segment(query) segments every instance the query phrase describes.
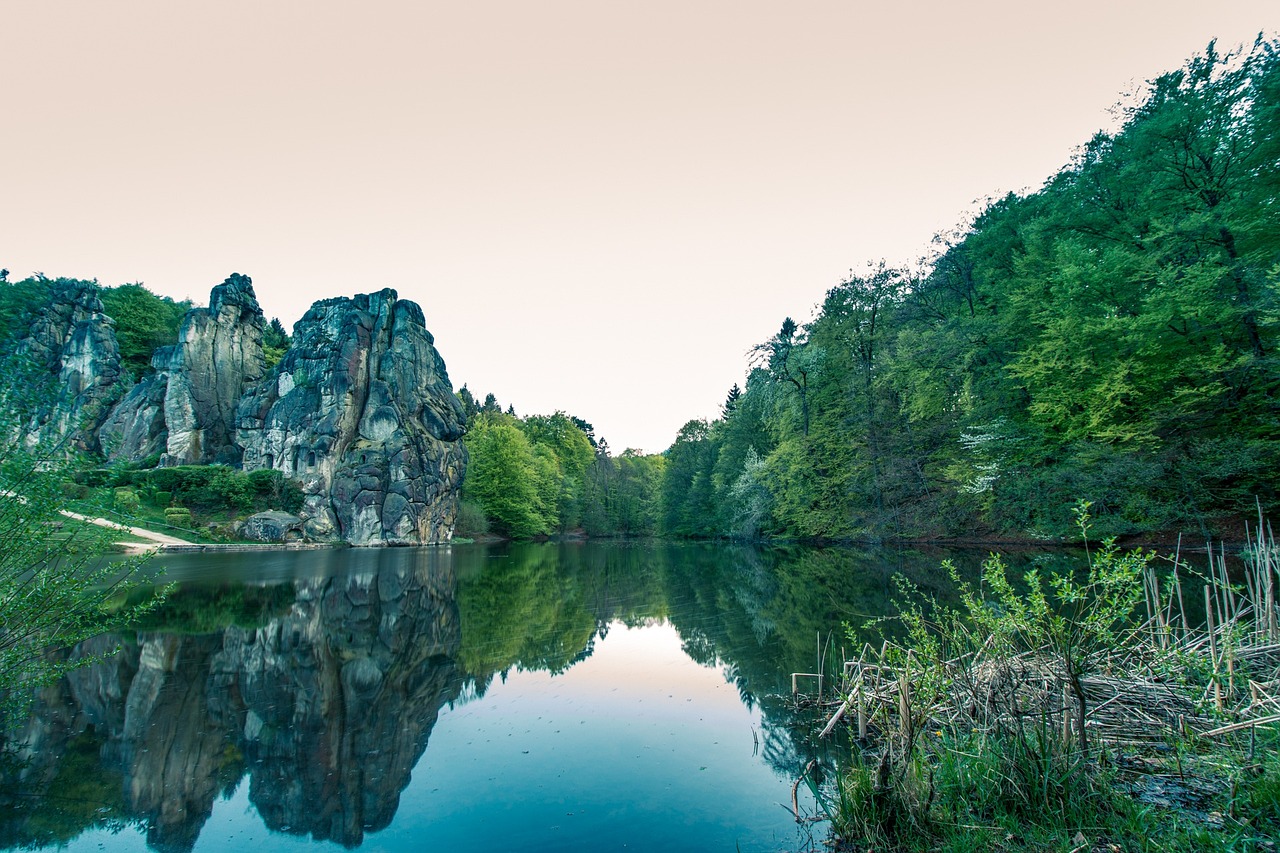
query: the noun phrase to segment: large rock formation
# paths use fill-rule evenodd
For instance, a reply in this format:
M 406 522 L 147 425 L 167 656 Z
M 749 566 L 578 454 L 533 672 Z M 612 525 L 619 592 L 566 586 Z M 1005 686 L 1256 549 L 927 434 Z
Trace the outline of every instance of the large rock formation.
M 52 289 L 50 304 L 37 315 L 26 338 L 19 345 L 19 353 L 25 353 L 50 379 L 50 393 L 53 399 L 42 406 L 42 413 L 23 430 L 28 443 L 57 443 L 68 439 L 79 450 L 97 450 L 97 429 L 108 414 L 110 405 L 119 394 L 120 358 L 112 320 L 106 316 L 95 285 L 85 282 L 57 282 Z
M 166 853 L 192 850 L 216 800 L 250 775 L 249 795 L 269 829 L 357 846 L 368 832 L 389 826 L 442 707 L 459 696 L 463 679 L 454 661 L 462 641 L 454 572 L 447 551 L 382 552 L 376 571 L 296 582 L 296 599 L 289 612 L 255 629 L 230 627 L 208 635 L 140 633 L 135 642 L 105 636 L 77 648 L 75 654 L 100 654 L 120 642 L 121 653 L 74 671 L 45 692 L 24 732 L 26 764 L 16 770 L 24 807 L 0 810 L 0 839 L 23 844 L 40 830 L 27 822 L 39 819 L 41 798 L 69 763 L 107 788 L 118 785 L 124 797 L 114 818 L 143 824 L 150 848 Z M 86 763 L 83 751 L 88 737 L 96 743 L 97 765 Z
M 265 368 L 261 339 L 266 324 L 248 276 L 233 274 L 211 292 L 209 308 L 191 309 L 182 323 L 177 344 L 157 350 L 151 362 L 155 372 L 136 384 L 113 411 L 102 429 L 102 443 L 110 459 L 118 461 L 136 460 L 159 453 L 163 465 L 238 463 L 239 451 L 234 439 L 235 411 L 247 387 L 261 378 Z
M 33 440 L 73 437 L 82 448 L 101 452 L 112 462 L 158 461 L 159 465 L 228 464 L 250 470 L 272 467 L 304 483 L 304 532 L 310 538 L 364 545 L 437 543 L 451 538 L 466 457 L 463 445 L 464 415 L 418 305 L 398 299 L 394 290 L 317 302 L 297 325 L 292 346 L 274 370 L 266 377 L 262 343 L 265 322 L 249 278 L 235 273 L 211 292 L 209 307 L 190 310 L 183 321 L 176 344 L 158 349 L 152 357 L 153 372 L 124 390 L 114 330 L 92 283 L 59 284 L 53 302 L 37 319 L 22 347 L 61 389 L 56 403 L 43 409 L 39 420 L 15 425 Z
M 246 394 L 239 407 L 236 439 L 243 451 L 243 469 L 274 468 L 303 482 L 308 535 L 318 538 L 340 538 L 357 545 L 436 543 L 451 537 L 466 456 L 460 440 L 465 428 L 464 415 L 419 307 L 388 289 L 376 293 L 316 302 L 296 326 L 291 347 L 274 371 Z

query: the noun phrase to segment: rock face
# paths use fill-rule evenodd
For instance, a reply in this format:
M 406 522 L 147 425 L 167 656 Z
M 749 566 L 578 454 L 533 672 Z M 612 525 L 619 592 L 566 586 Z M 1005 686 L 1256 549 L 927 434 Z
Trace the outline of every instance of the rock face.
M 182 323 L 177 344 L 157 350 L 151 362 L 155 372 L 134 386 L 104 424 L 102 440 L 111 460 L 136 460 L 160 452 L 162 465 L 238 463 L 240 454 L 234 439 L 235 411 L 248 386 L 262 377 L 264 370 L 262 339 L 265 322 L 248 276 L 233 274 L 211 292 L 209 308 L 191 309 Z
M 303 522 L 300 517 L 280 511 L 266 511 L 254 515 L 246 519 L 239 532 L 243 538 L 261 542 L 282 542 L 301 539 Z
M 106 636 L 77 648 L 76 654 L 101 652 L 121 643 L 121 653 L 75 671 L 43 693 L 25 732 L 27 764 L 17 771 L 19 788 L 34 802 L 58 775 L 69 746 L 90 736 L 97 742 L 97 778 L 119 775 L 125 817 L 143 823 L 150 848 L 167 853 L 192 850 L 216 800 L 249 774 L 249 796 L 269 829 L 357 846 L 366 834 L 389 825 L 443 706 L 459 695 L 463 679 L 454 661 L 462 641 L 454 572 L 447 552 L 383 552 L 377 571 L 297 582 L 290 612 L 254 629 L 232 627 L 206 635 L 141 633 L 133 643 Z M 0 810 L 0 838 L 24 838 L 21 812 Z
M 291 347 L 274 371 L 247 393 L 239 405 L 236 434 L 244 469 L 275 468 L 304 483 L 306 532 L 314 538 L 340 538 L 356 545 L 437 543 L 452 536 L 466 455 L 461 440 L 466 421 L 419 307 L 388 289 L 372 294 L 316 302 L 296 326 Z
M 51 373 L 61 391 L 56 403 L 22 430 L 32 440 L 73 438 L 81 449 L 99 451 L 112 463 L 157 459 L 159 465 L 226 464 L 251 470 L 273 468 L 303 483 L 305 536 L 362 545 L 439 543 L 452 537 L 466 456 L 461 440 L 466 420 L 419 307 L 389 291 L 316 302 L 297 325 L 291 347 L 273 371 L 266 375 L 262 343 L 265 322 L 249 278 L 235 273 L 212 290 L 209 307 L 190 310 L 182 323 L 177 343 L 154 352 L 151 373 L 124 391 L 114 330 L 92 283 L 59 284 L 52 303 L 37 319 L 21 347 L 41 367 Z
M 25 353 L 41 368 L 49 372 L 56 398 L 41 417 L 25 429 L 28 443 L 70 441 L 79 450 L 97 450 L 97 430 L 107 416 L 110 405 L 119 394 L 120 361 L 113 321 L 103 313 L 103 305 L 93 284 L 81 282 L 60 282 L 54 287 L 49 305 L 33 321 L 29 334 L 19 345 L 19 352 Z

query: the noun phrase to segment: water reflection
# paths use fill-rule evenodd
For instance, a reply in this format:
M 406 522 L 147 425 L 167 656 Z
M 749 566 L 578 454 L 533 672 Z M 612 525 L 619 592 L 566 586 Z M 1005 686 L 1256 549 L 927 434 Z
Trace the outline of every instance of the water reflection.
M 42 694 L 25 733 L 25 767 L 6 773 L 0 847 L 62 844 L 93 827 L 139 826 L 153 850 L 192 850 L 217 801 L 243 788 L 264 825 L 274 831 L 358 847 L 367 834 L 389 827 L 441 714 L 478 700 L 517 673 L 564 673 L 590 657 L 612 630 L 663 624 L 675 630 L 685 655 L 720 671 L 760 722 L 760 756 L 779 778 L 789 782 L 812 757 L 831 765 L 830 745 L 813 743 L 810 720 L 798 719 L 789 700 L 792 672 L 837 667 L 846 624 L 857 626 L 885 612 L 896 591 L 891 576 L 901 571 L 934 596 L 948 595 L 938 552 L 829 549 L 752 549 L 718 545 L 579 544 L 319 552 L 172 557 L 168 576 L 184 583 L 180 593 L 133 636 L 98 638 L 72 650 L 71 655 L 96 655 L 120 645 L 121 653 L 74 672 Z M 629 688 L 668 695 L 658 676 Z M 483 799 L 510 796 L 497 785 L 493 791 L 459 792 Z M 725 803 L 727 809 L 774 808 L 772 803 Z M 644 796 L 639 790 L 620 790 L 617 798 Z M 959 555 L 971 569 L 982 555 Z

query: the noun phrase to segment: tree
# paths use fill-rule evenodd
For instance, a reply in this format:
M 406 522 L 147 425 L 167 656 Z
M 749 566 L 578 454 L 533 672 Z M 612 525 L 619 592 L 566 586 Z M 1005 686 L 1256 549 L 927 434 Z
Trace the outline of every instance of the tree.
M 809 399 L 809 381 L 813 368 L 812 359 L 806 357 L 807 336 L 800 331 L 791 317 L 786 317 L 778 333 L 763 343 L 756 346 L 752 351 L 776 380 L 792 386 L 799 398 L 801 410 L 802 434 L 808 436 L 810 424 Z
M 138 375 L 149 369 L 154 351 L 159 347 L 176 343 L 181 324 L 191 306 L 188 300 L 177 302 L 167 297 L 157 296 L 138 282 L 101 289 L 100 295 L 105 313 L 115 321 L 115 332 L 119 348 L 122 364 Z
M 480 409 L 479 405 L 465 383 L 459 389 L 456 394 L 462 406 L 467 421 L 469 422 L 479 413 Z
M 533 447 L 512 417 L 484 412 L 477 417 L 464 440 L 469 453 L 469 462 L 463 498 L 479 503 L 496 532 L 520 538 L 549 534 L 555 527 L 555 506 L 546 506 L 546 493 L 538 488 L 546 483 L 547 461 L 536 459 Z
M 268 370 L 279 362 L 291 344 L 291 339 L 280 320 L 274 316 L 264 330 L 262 342 L 266 366 Z
M 72 668 L 93 662 L 90 658 L 71 659 L 59 651 L 85 639 L 122 628 L 161 602 L 164 592 L 143 604 L 128 604 L 128 594 L 147 582 L 140 572 L 145 556 L 116 561 L 107 560 L 120 531 L 69 520 L 60 513 L 72 468 L 64 447 L 30 446 L 20 439 L 20 429 L 48 401 L 48 387 L 30 367 L 12 356 L 0 364 L 0 742 L 18 721 L 36 688 L 48 684 Z

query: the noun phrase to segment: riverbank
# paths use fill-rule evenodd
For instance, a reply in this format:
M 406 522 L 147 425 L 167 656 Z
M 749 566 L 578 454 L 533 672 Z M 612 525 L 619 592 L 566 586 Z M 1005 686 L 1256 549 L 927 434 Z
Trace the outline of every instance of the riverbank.
M 1217 850 L 1272 850 L 1280 831 L 1280 710 L 1280 553 L 1273 538 L 1254 529 L 1243 583 L 1232 584 L 1221 556 L 1212 561 L 1203 583 L 1176 564 L 1168 576 L 1157 575 L 1150 555 L 1109 546 L 1088 553 L 1088 579 L 1025 575 L 1025 592 L 1017 591 L 999 558 L 990 558 L 976 588 L 952 573 L 963 594 L 959 611 L 937 606 L 902 584 L 899 616 L 907 631 L 906 641 L 867 648 L 845 665 L 842 698 L 826 730 L 845 724 L 859 747 L 854 764 L 824 796 L 840 849 L 904 851 L 989 849 L 1010 851 Z

